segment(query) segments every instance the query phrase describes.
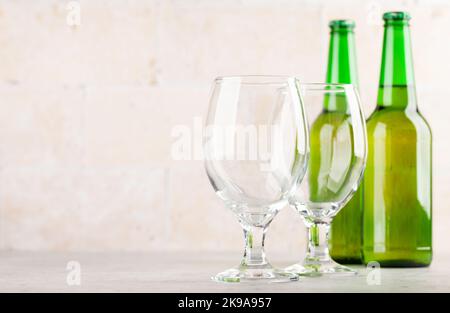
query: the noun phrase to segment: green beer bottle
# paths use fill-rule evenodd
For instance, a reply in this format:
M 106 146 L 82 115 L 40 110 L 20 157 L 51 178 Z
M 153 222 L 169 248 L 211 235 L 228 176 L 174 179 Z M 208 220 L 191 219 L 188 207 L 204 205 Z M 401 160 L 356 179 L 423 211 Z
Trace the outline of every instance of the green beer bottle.
M 411 49 L 409 24 L 410 16 L 405 12 L 389 12 L 382 15 L 385 22 L 381 70 L 377 106 L 367 123 L 368 147 L 368 156 L 364 179 L 363 242 L 363 259 L 365 263 L 376 261 L 382 266 L 404 267 L 429 265 L 432 258 L 432 234 L 431 131 L 426 121 L 419 112 L 417 107 Z
M 329 243 L 330 253 L 333 259 L 340 263 L 345 263 L 350 264 L 361 263 L 362 213 L 362 195 L 360 188 L 351 199 L 341 210 L 333 220 L 329 234 L 330 238 Z M 354 31 L 355 23 L 350 20 L 334 20 L 329 23 L 330 29 L 330 40 L 326 83 L 332 83 L 353 84 L 357 86 L 358 82 L 356 58 Z M 333 103 L 339 103 L 339 98 L 331 102 L 328 98 L 325 104 L 323 115 L 331 116 L 337 113 L 345 113 L 347 110 L 347 101 L 341 101 L 341 105 L 329 105 Z M 329 122 L 329 118 L 323 118 L 320 120 Z

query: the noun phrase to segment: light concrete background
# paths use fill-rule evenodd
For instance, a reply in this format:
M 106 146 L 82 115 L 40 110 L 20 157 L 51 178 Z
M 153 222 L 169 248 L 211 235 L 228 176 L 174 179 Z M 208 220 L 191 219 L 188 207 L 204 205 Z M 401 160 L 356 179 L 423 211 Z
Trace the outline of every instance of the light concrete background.
M 241 231 L 234 217 L 215 196 L 200 161 L 176 161 L 171 158 L 172 130 L 177 124 L 192 127 L 195 118 L 206 114 L 211 81 L 215 76 L 231 74 L 299 74 L 307 81 L 324 81 L 328 44 L 328 20 L 335 18 L 351 18 L 356 20 L 357 51 L 363 103 L 367 117 L 374 107 L 379 74 L 382 34 L 381 14 L 388 10 L 408 10 L 412 16 L 412 33 L 419 106 L 431 125 L 434 137 L 434 247 L 437 255 L 449 251 L 450 147 L 448 143 L 450 124 L 450 61 L 450 1 L 362 1 L 252 0 L 102 1 L 98 0 L 80 1 L 80 26 L 69 25 L 75 11 L 63 0 L 13 1 L 0 0 L 0 250 L 102 251 L 107 250 L 236 250 L 242 247 Z M 273 256 L 282 252 L 300 256 L 305 245 L 304 230 L 300 217 L 287 207 L 273 223 L 268 234 L 268 252 Z

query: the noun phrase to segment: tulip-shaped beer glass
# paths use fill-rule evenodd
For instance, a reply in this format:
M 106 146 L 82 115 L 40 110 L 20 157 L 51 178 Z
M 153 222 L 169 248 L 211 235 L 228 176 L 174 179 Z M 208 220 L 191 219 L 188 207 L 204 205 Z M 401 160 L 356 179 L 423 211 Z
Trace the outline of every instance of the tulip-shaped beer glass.
M 298 79 L 291 77 L 267 76 L 218 77 L 214 82 L 206 124 L 204 138 L 205 165 L 208 177 L 216 193 L 236 215 L 244 231 L 245 239 L 245 251 L 240 265 L 216 275 L 213 279 L 222 282 L 244 282 L 260 280 L 271 282 L 279 282 L 297 280 L 296 274 L 273 268 L 266 258 L 264 250 L 264 239 L 267 228 L 279 210 L 288 204 L 289 197 L 297 190 L 306 170 L 309 150 L 308 140 L 308 130 L 299 89 Z
M 301 90 L 302 102 L 307 113 L 307 119 L 311 124 L 309 129 L 310 141 L 310 155 L 306 175 L 295 195 L 291 198 L 290 202 L 301 215 L 308 229 L 308 246 L 305 260 L 286 269 L 300 275 L 316 275 L 338 273 L 347 273 L 354 274 L 355 272 L 349 268 L 338 264 L 331 259 L 328 248 L 328 231 L 333 218 L 339 211 L 351 198 L 361 181 L 366 163 L 367 145 L 365 120 L 361 108 L 358 94 L 353 85 L 337 84 L 301 84 Z

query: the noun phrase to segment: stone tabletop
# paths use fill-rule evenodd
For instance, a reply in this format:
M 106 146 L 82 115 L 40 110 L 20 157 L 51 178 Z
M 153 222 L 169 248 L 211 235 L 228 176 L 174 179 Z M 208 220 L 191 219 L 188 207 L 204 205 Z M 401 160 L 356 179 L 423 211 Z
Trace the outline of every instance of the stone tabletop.
M 303 278 L 298 282 L 278 284 L 231 284 L 215 283 L 210 280 L 211 275 L 232 266 L 240 258 L 238 253 L 197 252 L 181 253 L 166 252 L 154 253 L 55 253 L 33 252 L 0 252 L 0 292 L 337 292 L 450 292 L 450 257 L 437 257 L 429 268 L 410 268 L 404 269 L 382 268 L 378 277 L 362 266 L 354 266 L 360 273 L 354 277 L 327 277 Z M 289 260 L 282 260 L 276 265 L 283 266 L 293 262 Z

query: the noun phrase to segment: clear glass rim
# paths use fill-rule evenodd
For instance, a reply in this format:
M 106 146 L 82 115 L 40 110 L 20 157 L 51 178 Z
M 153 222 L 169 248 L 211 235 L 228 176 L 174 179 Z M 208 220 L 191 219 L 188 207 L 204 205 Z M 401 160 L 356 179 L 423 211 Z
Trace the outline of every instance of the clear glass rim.
M 220 83 L 225 81 L 236 82 L 241 84 L 252 85 L 282 85 L 287 84 L 289 80 L 301 81 L 298 76 L 280 75 L 231 75 L 229 76 L 219 76 L 214 79 L 214 83 Z
M 315 83 L 317 82 L 309 83 L 302 83 L 300 80 L 298 84 L 299 89 L 303 92 L 313 92 L 336 93 L 344 93 L 347 91 L 351 90 L 351 92 L 353 92 L 357 93 L 357 89 L 355 85 L 351 84 L 333 83 Z
M 286 84 L 289 80 L 293 80 L 297 82 L 302 89 L 319 91 L 322 90 L 327 90 L 327 87 L 338 90 L 341 89 L 343 90 L 356 88 L 353 84 L 337 83 L 308 82 L 302 82 L 299 76 L 293 75 L 294 76 L 284 75 L 231 75 L 229 76 L 219 76 L 214 79 L 214 83 L 220 83 L 226 81 L 237 82 L 241 84 L 256 85 L 275 85 Z
M 329 83 L 311 82 L 312 83 L 305 82 L 301 82 L 300 80 L 299 84 L 302 86 L 310 87 L 314 87 L 318 89 L 321 87 L 323 88 L 326 87 L 335 87 L 340 88 L 338 87 L 347 88 L 353 88 L 356 86 L 352 84 L 342 83 Z

